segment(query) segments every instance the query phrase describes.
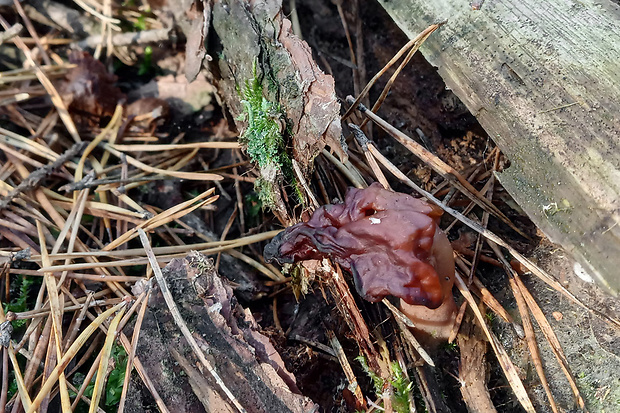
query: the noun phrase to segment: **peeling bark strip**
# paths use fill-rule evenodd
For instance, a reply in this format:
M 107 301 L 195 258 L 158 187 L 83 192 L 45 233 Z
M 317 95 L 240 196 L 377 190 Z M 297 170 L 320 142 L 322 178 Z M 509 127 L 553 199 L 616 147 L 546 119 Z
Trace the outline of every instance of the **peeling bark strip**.
M 292 154 L 304 173 L 311 171 L 313 160 L 327 145 L 342 158 L 346 157 L 340 142 L 341 130 L 339 115 L 340 106 L 335 95 L 333 78 L 323 73 L 314 62 L 310 48 L 306 43 L 292 34 L 290 21 L 283 16 L 280 0 L 247 1 L 217 1 L 213 6 L 212 27 L 219 39 L 218 50 L 207 50 L 216 59 L 210 66 L 212 78 L 242 131 L 245 127 L 244 121 L 238 119 L 243 112 L 240 93 L 247 80 L 254 78 L 253 65 L 256 64 L 258 78 L 262 80 L 264 96 L 270 101 L 279 103 L 285 114 L 292 141 L 288 143 L 292 148 Z
M 210 24 L 211 12 L 211 2 L 208 0 L 197 0 L 191 6 L 190 10 L 187 11 L 187 17 L 190 23 L 190 27 L 187 36 L 185 63 L 185 76 L 189 83 L 193 82 L 202 68 L 203 62 L 206 55 L 205 45 Z

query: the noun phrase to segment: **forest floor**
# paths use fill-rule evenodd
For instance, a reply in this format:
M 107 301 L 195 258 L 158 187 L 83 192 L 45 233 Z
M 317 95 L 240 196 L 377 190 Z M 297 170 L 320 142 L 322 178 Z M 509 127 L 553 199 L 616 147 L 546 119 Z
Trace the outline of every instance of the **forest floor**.
M 306 173 L 305 202 L 297 202 L 290 190 L 283 190 L 285 207 L 296 222 L 311 213 L 310 198 L 322 205 L 342 201 L 347 188 L 360 180 L 363 187 L 385 176 L 394 191 L 413 193 L 408 179 L 459 213 L 457 218 L 445 212 L 440 223 L 453 245 L 465 285 L 453 289 L 463 324 L 451 341 L 426 350 L 435 365 L 432 369 L 411 346 L 388 307 L 362 300 L 347 273 L 336 268 L 316 274 L 304 267 L 284 268 L 263 258 L 263 248 L 283 228 L 282 219 L 265 205 L 260 170 L 248 155 L 245 122 L 225 103 L 244 94 L 249 83 L 238 81 L 235 98 L 212 79 L 223 74 L 208 72 L 199 60 L 197 79 L 188 83 L 186 47 L 206 40 L 176 26 L 168 2 L 118 3 L 34 1 L 27 5 L 0 8 L 3 26 L 21 30 L 11 35 L 5 30 L 0 47 L 0 289 L 3 357 L 0 411 L 87 411 L 92 403 L 100 411 L 376 411 L 487 412 L 554 411 L 548 395 L 552 394 L 559 411 L 620 412 L 620 301 L 604 294 L 577 269 L 568 254 L 548 241 L 493 178 L 493 171 L 511 166 L 473 116 L 418 51 L 399 74 L 376 114 L 428 150 L 429 158 L 421 160 L 384 129 L 369 121 L 364 130 L 380 154 L 372 155 L 355 143 L 346 122 L 362 123 L 364 116 L 357 112 L 343 124 L 349 150 L 348 163 L 324 151 L 314 161 L 315 172 Z M 348 107 L 346 96 L 355 96 L 409 41 L 375 1 L 296 0 L 295 13 L 285 3 L 283 15 L 295 21 L 319 68 L 333 76 L 342 116 Z M 482 192 L 521 234 L 470 201 L 430 165 L 438 158 Z M 460 217 L 465 215 L 483 225 L 515 251 L 498 251 Z M 183 3 L 191 25 L 212 10 L 207 2 Z M 394 69 L 377 80 L 363 103 L 377 102 Z M 518 262 L 517 255 L 530 259 L 533 268 Z M 467 282 L 474 261 L 476 283 Z M 226 42 L 210 32 L 208 42 Z M 373 165 L 382 154 L 390 164 Z M 389 174 L 390 165 L 400 170 L 400 177 Z

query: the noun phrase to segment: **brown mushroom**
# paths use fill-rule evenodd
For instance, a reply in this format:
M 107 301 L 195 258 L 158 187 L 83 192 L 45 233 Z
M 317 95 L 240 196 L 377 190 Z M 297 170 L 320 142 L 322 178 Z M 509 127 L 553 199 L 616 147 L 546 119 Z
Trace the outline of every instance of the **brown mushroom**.
M 411 196 L 386 190 L 378 182 L 365 189 L 350 188 L 347 192 L 344 203 L 321 206 L 315 211 L 307 222 L 297 224 L 284 230 L 266 246 L 264 254 L 268 261 L 275 259 L 281 263 L 289 263 L 310 259 L 331 258 L 352 274 L 358 291 L 362 297 L 371 302 L 377 302 L 387 296 L 394 296 L 401 299 L 401 310 L 411 319 L 418 329 L 438 338 L 447 337 L 454 318 L 455 306 L 451 290 L 454 277 L 454 263 L 451 246 L 446 236 L 437 225 L 442 212 L 438 207 Z

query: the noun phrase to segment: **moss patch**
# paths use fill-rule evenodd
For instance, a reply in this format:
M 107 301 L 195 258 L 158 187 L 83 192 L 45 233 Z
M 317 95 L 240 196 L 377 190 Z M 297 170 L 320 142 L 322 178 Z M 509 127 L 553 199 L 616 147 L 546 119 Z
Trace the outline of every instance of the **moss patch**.
M 392 400 L 392 407 L 395 412 L 400 413 L 405 413 L 410 412 L 412 400 L 409 398 L 413 388 L 413 383 L 405 375 L 398 362 L 391 362 L 391 375 L 389 382 L 393 389 Z M 370 369 L 365 358 L 362 355 L 355 358 L 361 365 L 365 373 L 371 378 L 376 396 L 383 394 L 385 385 L 385 381 L 378 375 Z
M 253 69 L 253 78 L 246 81 L 244 90 L 242 92 L 243 117 L 247 122 L 247 128 L 242 134 L 240 140 L 247 148 L 247 152 L 251 160 L 256 163 L 260 171 L 260 178 L 255 181 L 255 190 L 264 206 L 272 208 L 274 204 L 274 191 L 278 190 L 278 184 L 283 178 L 292 185 L 298 198 L 303 199 L 293 172 L 291 159 L 286 152 L 285 138 L 286 130 L 286 119 L 280 105 L 267 99 L 263 95 L 263 84 L 257 75 L 256 64 Z

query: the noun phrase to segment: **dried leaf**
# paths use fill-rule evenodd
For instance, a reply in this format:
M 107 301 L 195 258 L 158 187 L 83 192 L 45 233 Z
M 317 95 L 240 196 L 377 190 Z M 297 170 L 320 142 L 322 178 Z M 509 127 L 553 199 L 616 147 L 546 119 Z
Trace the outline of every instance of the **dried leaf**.
M 66 74 L 65 79 L 58 86 L 58 90 L 74 120 L 83 126 L 99 126 L 99 122 L 102 117 L 111 116 L 114 112 L 116 105 L 126 97 L 115 84 L 117 77 L 109 73 L 103 63 L 95 59 L 88 52 L 73 52 L 69 58 L 70 62 L 78 65 Z

